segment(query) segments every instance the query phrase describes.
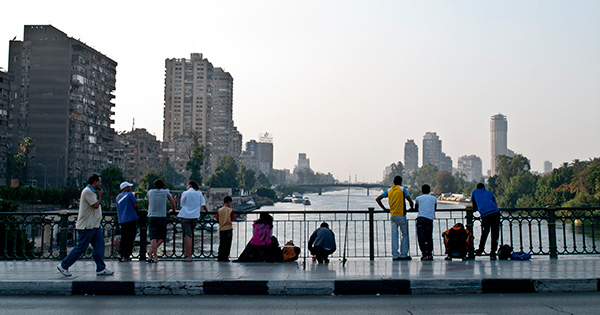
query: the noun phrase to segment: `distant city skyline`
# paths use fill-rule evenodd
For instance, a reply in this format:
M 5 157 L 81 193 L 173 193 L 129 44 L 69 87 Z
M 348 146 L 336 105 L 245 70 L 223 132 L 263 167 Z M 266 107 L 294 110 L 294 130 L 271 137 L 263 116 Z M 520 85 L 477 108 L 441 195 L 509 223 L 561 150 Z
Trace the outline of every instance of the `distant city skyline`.
M 443 151 L 456 162 L 460 156 L 476 155 L 482 159 L 484 175 L 490 168 L 490 116 L 501 113 L 509 119 L 508 147 L 530 159 L 533 171 L 544 172 L 544 161 L 549 161 L 556 167 L 576 159 L 586 160 L 600 155 L 600 15 L 600 1 L 580 1 L 573 3 L 558 1 L 530 2 L 508 1 L 497 3 L 470 1 L 457 2 L 343 1 L 290 3 L 278 1 L 253 2 L 231 1 L 189 3 L 176 1 L 165 7 L 140 6 L 129 2 L 105 1 L 102 6 L 72 1 L 9 2 L 5 6 L 6 15 L 0 23 L 0 66 L 8 71 L 8 48 L 10 39 L 22 40 L 24 25 L 51 25 L 87 44 L 118 63 L 116 77 L 114 129 L 130 131 L 134 117 L 136 126 L 162 138 L 165 58 L 188 58 L 191 53 L 200 53 L 234 77 L 233 119 L 245 143 L 266 131 L 273 135 L 273 169 L 293 168 L 301 151 L 311 157 L 311 168 L 319 172 L 331 172 L 341 182 L 350 177 L 371 182 L 379 181 L 386 166 L 404 160 L 404 143 L 410 138 L 419 143 L 426 131 L 435 131 L 444 142 Z

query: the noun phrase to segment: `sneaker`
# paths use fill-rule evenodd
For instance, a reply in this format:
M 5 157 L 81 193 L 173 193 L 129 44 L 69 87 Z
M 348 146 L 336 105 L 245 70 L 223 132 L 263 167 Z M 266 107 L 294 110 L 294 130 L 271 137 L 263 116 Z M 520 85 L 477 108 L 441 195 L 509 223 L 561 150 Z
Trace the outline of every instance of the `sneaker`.
M 112 271 L 106 268 L 102 269 L 104 270 L 98 271 L 95 273 L 98 275 L 113 275 L 114 273 L 114 271 Z
M 68 277 L 73 275 L 67 270 L 68 269 L 63 268 L 61 264 L 60 263 L 57 267 L 58 271 L 63 275 Z
M 433 256 L 431 255 L 427 256 L 427 259 L 426 260 L 432 261 L 433 260 Z
M 118 256 L 118 261 L 121 262 L 128 262 L 132 260 L 130 258 L 122 257 L 123 256 Z

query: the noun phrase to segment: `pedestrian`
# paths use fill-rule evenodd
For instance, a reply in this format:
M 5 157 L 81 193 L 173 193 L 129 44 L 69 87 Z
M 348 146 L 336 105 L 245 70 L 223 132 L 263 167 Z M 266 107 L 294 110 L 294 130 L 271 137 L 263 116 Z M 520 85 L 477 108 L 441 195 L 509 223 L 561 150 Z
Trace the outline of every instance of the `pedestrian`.
M 101 179 L 96 173 L 88 179 L 88 185 L 82 190 L 80 198 L 78 216 L 75 227 L 79 236 L 77 244 L 57 267 L 60 273 L 67 277 L 72 275 L 68 270 L 87 249 L 90 243 L 93 248 L 92 258 L 96 264 L 96 275 L 112 275 L 114 272 L 105 267 L 104 256 L 105 247 L 104 236 L 100 224 L 102 217 L 102 212 L 100 202 L 103 192 L 101 188 Z
M 432 237 L 433 231 L 433 221 L 435 217 L 435 212 L 437 209 L 437 198 L 430 194 L 431 190 L 430 185 L 424 184 L 421 189 L 422 195 L 417 197 L 415 200 L 415 207 L 418 212 L 418 215 L 416 220 L 417 236 L 419 245 L 422 255 L 421 260 L 433 260 L 433 241 Z
M 334 232 L 329 229 L 329 223 L 323 222 L 318 229 L 313 232 L 309 240 L 308 244 L 308 248 L 312 255 L 314 255 L 318 263 L 329 263 L 328 255 L 332 254 L 336 249 L 336 245 Z
M 197 182 L 192 180 L 188 182 L 186 191 L 182 193 L 181 202 L 181 209 L 178 216 L 181 220 L 181 223 L 184 235 L 184 255 L 186 261 L 193 261 L 193 250 L 192 246 L 195 227 L 200 216 L 200 208 L 202 207 L 207 214 L 208 211 L 205 200 Z
M 491 230 L 491 241 L 490 260 L 496 260 L 496 253 L 498 245 L 500 218 L 500 214 L 495 197 L 491 192 L 486 190 L 484 183 L 479 183 L 476 188 L 472 193 L 471 200 L 474 210 L 480 212 L 481 222 L 481 236 L 479 246 L 475 253 L 477 256 L 481 256 L 484 250 L 485 245 L 488 236 Z
M 376 200 L 380 207 L 386 212 L 390 212 L 390 216 L 392 235 L 392 252 L 393 260 L 411 260 L 412 258 L 408 255 L 409 249 L 409 244 L 408 222 L 406 216 L 406 209 L 405 200 L 408 200 L 410 207 L 409 211 L 413 209 L 413 202 L 408 193 L 405 187 L 401 187 L 402 181 L 402 176 L 395 176 L 392 187 L 384 191 Z M 389 209 L 386 208 L 381 201 L 384 198 L 389 198 Z M 399 253 L 399 236 L 398 229 L 401 229 L 402 237 Z
M 225 196 L 223 202 L 224 200 L 224 206 L 219 209 L 216 215 L 216 218 L 219 223 L 219 234 L 220 240 L 218 252 L 218 261 L 225 262 L 229 262 L 229 258 L 233 235 L 233 226 L 232 221 L 236 220 L 235 219 L 235 215 L 233 209 L 231 208 L 232 202 L 232 198 L 229 196 Z
M 116 203 L 118 219 L 121 229 L 121 237 L 118 258 L 119 262 L 127 262 L 131 260 L 132 251 L 133 249 L 137 232 L 137 222 L 138 218 L 137 214 L 138 206 L 138 202 L 131 190 L 132 184 L 126 181 L 120 184 L 121 193 L 116 198 Z
M 172 208 L 170 213 L 174 213 L 176 208 L 175 202 L 168 189 L 165 189 L 165 182 L 161 179 L 154 180 L 154 189 L 149 190 L 147 194 L 148 206 L 148 224 L 151 241 L 151 249 L 147 253 L 149 263 L 157 263 L 157 248 L 165 241 L 167 232 L 167 209 L 166 205 L 167 199 L 170 203 Z

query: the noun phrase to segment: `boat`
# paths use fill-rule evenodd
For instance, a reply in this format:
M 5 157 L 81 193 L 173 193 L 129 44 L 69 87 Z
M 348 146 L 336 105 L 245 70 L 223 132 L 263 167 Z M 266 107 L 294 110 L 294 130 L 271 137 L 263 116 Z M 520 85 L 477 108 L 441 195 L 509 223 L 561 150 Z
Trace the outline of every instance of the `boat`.
M 308 197 L 304 197 L 303 202 L 304 205 L 311 205 L 311 202 Z
M 303 195 L 298 193 L 294 193 L 293 195 L 292 193 L 292 202 L 295 203 L 303 203 L 304 201 Z
M 289 203 L 293 202 L 292 197 L 290 196 L 285 196 L 281 202 L 287 202 L 285 203 L 289 202 Z

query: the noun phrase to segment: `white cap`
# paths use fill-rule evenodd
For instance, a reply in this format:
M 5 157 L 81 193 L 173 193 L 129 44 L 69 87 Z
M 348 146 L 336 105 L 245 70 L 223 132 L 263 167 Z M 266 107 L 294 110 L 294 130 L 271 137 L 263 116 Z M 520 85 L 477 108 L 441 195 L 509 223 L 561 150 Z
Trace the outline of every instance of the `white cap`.
M 122 190 L 126 187 L 130 187 L 134 185 L 133 184 L 126 181 L 124 183 L 123 181 L 120 185 L 120 189 Z

